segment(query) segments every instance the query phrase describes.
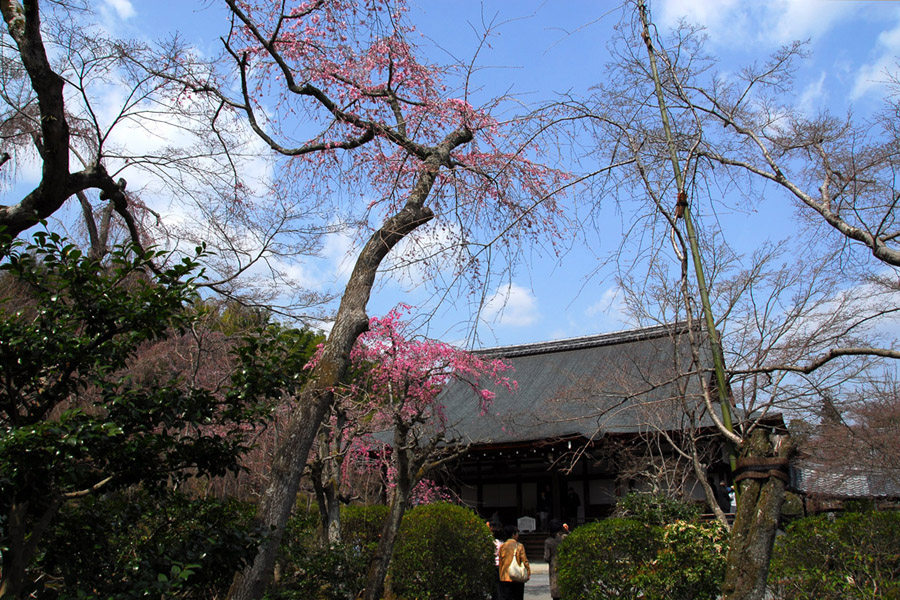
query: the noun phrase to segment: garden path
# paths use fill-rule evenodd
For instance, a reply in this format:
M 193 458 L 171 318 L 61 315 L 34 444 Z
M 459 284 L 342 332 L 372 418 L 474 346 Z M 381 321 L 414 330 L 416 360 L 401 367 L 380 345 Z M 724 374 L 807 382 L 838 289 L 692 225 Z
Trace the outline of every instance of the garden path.
M 542 562 L 531 562 L 531 568 L 532 574 L 531 578 L 525 585 L 524 600 L 551 600 L 549 588 L 549 567 L 548 563 Z

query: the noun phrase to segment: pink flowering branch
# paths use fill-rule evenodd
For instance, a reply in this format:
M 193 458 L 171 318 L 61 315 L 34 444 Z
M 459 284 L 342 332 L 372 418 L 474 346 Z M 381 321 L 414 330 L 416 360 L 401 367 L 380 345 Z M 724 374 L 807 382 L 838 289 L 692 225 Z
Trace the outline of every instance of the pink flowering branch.
M 446 345 L 407 338 L 396 313 L 372 322 L 365 311 L 375 280 L 387 255 L 404 239 L 430 222 L 453 231 L 452 239 L 440 251 L 454 260 L 455 277 L 472 276 L 471 283 L 485 274 L 478 253 L 466 249 L 482 237 L 493 238 L 498 230 L 509 232 L 496 246 L 514 256 L 511 246 L 528 237 L 538 240 L 563 237 L 557 229 L 562 214 L 551 198 L 568 178 L 565 173 L 541 164 L 541 146 L 523 133 L 527 122 L 498 123 L 486 108 L 473 107 L 467 98 L 452 97 L 445 82 L 453 72 L 450 68 L 421 61 L 404 18 L 403 0 L 310 0 L 298 3 L 225 0 L 234 16 L 232 28 L 223 41 L 234 68 L 225 76 L 238 79 L 232 85 L 186 80 L 187 89 L 213 95 L 234 112 L 243 113 L 258 136 L 287 159 L 280 162 L 279 193 L 292 194 L 292 184 L 318 204 L 333 197 L 349 200 L 340 206 L 362 222 L 378 224 L 360 234 L 364 241 L 344 291 L 331 333 L 316 361 L 284 440 L 272 464 L 272 481 L 260 504 L 260 525 L 274 532 L 261 544 L 254 563 L 237 576 L 229 597 L 238 600 L 259 599 L 264 593 L 302 471 L 319 427 L 333 405 L 352 393 L 356 399 L 354 410 L 367 415 L 367 422 L 393 431 L 391 459 L 397 465 L 397 512 L 401 517 L 414 484 L 439 462 L 440 441 L 447 432 L 446 414 L 439 400 L 440 389 L 454 379 L 471 381 L 475 404 L 484 411 L 493 393 L 477 381 L 512 386 L 500 365 L 467 355 Z M 386 553 L 380 551 L 365 594 L 375 600 L 382 588 Z M 364 384 L 344 389 L 341 383 L 360 360 L 366 364 Z M 432 269 L 425 252 L 412 250 L 408 256 Z M 368 329 L 373 330 L 358 344 L 358 337 Z

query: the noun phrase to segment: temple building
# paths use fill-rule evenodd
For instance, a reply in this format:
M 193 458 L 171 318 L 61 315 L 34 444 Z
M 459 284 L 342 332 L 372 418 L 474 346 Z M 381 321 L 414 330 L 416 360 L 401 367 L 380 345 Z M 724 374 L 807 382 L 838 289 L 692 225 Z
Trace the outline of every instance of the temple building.
M 500 358 L 515 368 L 516 391 L 496 390 L 496 396 L 484 415 L 473 407 L 471 386 L 461 383 L 450 384 L 441 397 L 456 445 L 468 451 L 448 469 L 446 484 L 456 489 L 463 501 L 486 518 L 506 523 L 524 523 L 542 531 L 552 517 L 575 524 L 609 515 L 617 499 L 633 489 L 677 491 L 702 503 L 705 498 L 685 457 L 674 449 L 694 446 L 715 484 L 725 476 L 721 437 L 716 433 L 703 396 L 704 387 L 716 398 L 711 356 L 706 343 L 692 352 L 691 337 L 700 334 L 677 324 L 542 343 L 493 348 L 478 351 L 483 357 Z

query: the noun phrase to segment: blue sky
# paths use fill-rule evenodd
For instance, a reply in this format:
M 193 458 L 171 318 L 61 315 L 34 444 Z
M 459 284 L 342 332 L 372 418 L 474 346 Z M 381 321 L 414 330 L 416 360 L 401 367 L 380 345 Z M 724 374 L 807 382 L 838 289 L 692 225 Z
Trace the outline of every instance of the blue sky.
M 762 61 L 782 44 L 807 39 L 810 55 L 796 72 L 797 108 L 812 113 L 825 107 L 840 114 L 850 110 L 863 115 L 877 106 L 885 91 L 885 73 L 900 55 L 900 3 L 827 0 L 760 1 L 722 0 L 672 0 L 651 3 L 654 20 L 661 29 L 675 25 L 681 17 L 706 28 L 709 41 L 706 50 L 720 58 L 720 69 L 727 71 L 752 61 Z M 422 36 L 422 46 L 439 59 L 446 53 L 461 59 L 472 55 L 483 22 L 493 23 L 494 34 L 479 56 L 479 82 L 487 93 L 513 93 L 526 102 L 551 101 L 560 92 L 583 93 L 602 77 L 609 39 L 623 12 L 619 3 L 575 0 L 498 0 L 479 2 L 471 0 L 422 0 L 410 2 L 410 18 Z M 608 273 L 597 273 L 597 256 L 615 249 L 619 217 L 612 211 L 599 239 L 572 239 L 572 250 L 562 257 L 535 256 L 517 271 L 510 284 L 487 290 L 487 295 L 506 299 L 489 303 L 482 316 L 480 341 L 482 345 L 526 343 L 619 330 L 630 326 L 619 305 L 614 284 Z M 177 30 L 207 55 L 218 51 L 217 35 L 224 31 L 223 11 L 211 1 L 189 2 L 182 0 L 101 0 L 99 11 L 107 28 L 124 36 L 159 37 Z M 346 274 L 350 239 L 341 237 L 330 240 L 321 259 L 292 267 L 312 285 L 331 290 L 340 287 Z M 369 313 L 378 314 L 401 302 L 415 305 L 426 300 L 418 288 L 410 282 L 383 280 L 372 300 Z M 441 307 L 428 333 L 454 342 L 465 338 L 471 315 L 462 305 Z M 753 220 L 762 217 L 758 213 L 722 216 L 731 235 L 749 248 L 762 241 Z M 785 232 L 790 226 L 790 214 L 785 213 Z

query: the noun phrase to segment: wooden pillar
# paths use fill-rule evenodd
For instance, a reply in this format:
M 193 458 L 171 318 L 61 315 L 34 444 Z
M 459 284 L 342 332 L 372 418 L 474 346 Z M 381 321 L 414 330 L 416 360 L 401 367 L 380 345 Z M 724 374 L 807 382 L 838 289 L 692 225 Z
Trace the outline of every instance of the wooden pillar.
M 523 503 L 522 480 L 521 458 L 516 454 L 515 464 L 516 476 L 516 519 L 523 515 Z
M 555 467 L 552 471 L 551 484 L 551 489 L 552 509 L 551 518 L 560 519 L 562 518 L 562 501 L 560 493 L 560 476 L 558 471 Z
M 479 513 L 484 510 L 483 476 L 482 469 L 483 461 L 483 457 L 478 457 L 476 460 L 476 502 Z
M 588 461 L 585 454 L 582 454 L 581 460 L 582 464 L 582 500 L 583 518 L 586 523 L 588 519 L 588 508 L 591 503 L 590 501 L 589 484 L 589 474 Z

